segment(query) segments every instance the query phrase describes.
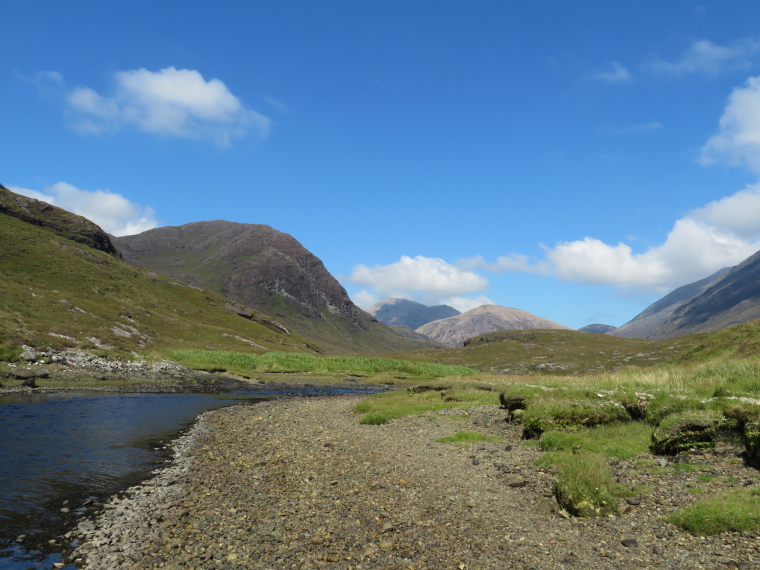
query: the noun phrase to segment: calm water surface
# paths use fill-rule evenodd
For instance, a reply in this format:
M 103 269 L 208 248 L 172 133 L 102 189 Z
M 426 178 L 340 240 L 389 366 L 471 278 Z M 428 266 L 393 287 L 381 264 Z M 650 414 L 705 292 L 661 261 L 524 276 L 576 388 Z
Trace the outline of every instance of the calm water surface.
M 39 533 L 39 529 L 53 528 L 62 522 L 61 508 L 65 506 L 74 511 L 89 499 L 102 498 L 141 480 L 167 458 L 155 448 L 162 448 L 159 442 L 167 440 L 189 426 L 197 415 L 204 411 L 263 397 L 283 395 L 283 391 L 253 391 L 219 395 L 185 394 L 124 394 L 93 392 L 53 394 L 16 394 L 0 396 L 0 570 L 48 569 L 61 557 L 57 555 L 41 556 L 38 551 L 26 552 L 15 544 L 15 537 L 26 534 L 25 545 L 51 538 Z M 344 393 L 354 390 L 315 389 L 303 394 Z

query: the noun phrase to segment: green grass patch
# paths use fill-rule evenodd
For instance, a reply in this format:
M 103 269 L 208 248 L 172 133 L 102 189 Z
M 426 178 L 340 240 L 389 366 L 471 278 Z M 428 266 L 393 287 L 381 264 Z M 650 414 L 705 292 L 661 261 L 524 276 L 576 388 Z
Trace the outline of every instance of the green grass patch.
M 572 453 L 562 452 L 551 452 L 544 455 L 536 464 L 541 465 L 554 465 L 558 467 L 554 487 L 554 492 L 559 504 L 571 514 L 583 517 L 612 514 L 617 511 L 617 497 L 624 496 L 627 492 L 622 486 L 615 483 L 608 463 L 600 454 L 585 452 Z
M 386 376 L 397 378 L 415 378 L 430 379 L 450 376 L 459 377 L 477 376 L 482 373 L 469 368 L 431 363 L 413 363 L 408 361 L 388 358 L 367 358 L 351 356 L 335 356 L 327 357 L 295 352 L 268 352 L 261 354 L 242 352 L 195 350 L 182 350 L 172 353 L 172 358 L 177 362 L 189 367 L 205 370 L 219 368 L 246 374 L 257 373 L 303 373 L 332 375 L 342 374 L 369 377 Z
M 471 431 L 460 431 L 451 436 L 437 439 L 435 441 L 439 443 L 480 442 L 492 442 L 501 440 L 501 438 Z
M 545 432 L 541 435 L 539 442 L 541 449 L 545 451 L 566 451 L 581 450 L 595 453 L 599 453 L 608 458 L 631 458 L 648 453 L 648 447 L 652 432 L 652 428 L 641 422 L 625 422 L 612 424 L 570 432 L 561 432 L 557 431 Z
M 366 414 L 360 423 L 385 423 L 390 420 L 421 413 L 449 409 L 465 408 L 480 405 L 494 405 L 498 403 L 498 394 L 494 392 L 479 390 L 463 383 L 459 388 L 450 388 L 444 391 L 428 390 L 421 392 L 410 390 L 399 390 L 373 395 L 358 402 L 354 408 L 356 414 Z M 375 421 L 383 417 L 386 421 Z
M 728 532 L 746 532 L 760 530 L 760 489 L 733 489 L 701 500 L 683 509 L 677 511 L 666 518 L 667 521 L 680 527 L 695 535 L 708 536 Z

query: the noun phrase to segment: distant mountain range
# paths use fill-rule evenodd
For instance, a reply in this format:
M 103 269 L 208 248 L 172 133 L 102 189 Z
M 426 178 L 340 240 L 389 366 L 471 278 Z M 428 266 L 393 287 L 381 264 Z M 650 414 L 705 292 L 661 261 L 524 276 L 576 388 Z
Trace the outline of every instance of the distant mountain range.
M 440 305 L 431 307 L 409 300 L 397 298 L 388 298 L 370 307 L 366 311 L 388 326 L 404 326 L 414 330 L 432 321 L 459 315 L 459 311 L 447 305 Z
M 404 299 L 391 298 L 381 301 L 367 310 L 381 321 L 391 326 L 400 333 L 411 338 L 427 338 L 435 342 L 448 346 L 462 346 L 466 339 L 500 330 L 513 329 L 567 329 L 567 327 L 546 319 L 541 318 L 522 310 L 493 305 L 484 305 L 463 313 L 446 305 L 429 307 L 417 302 Z

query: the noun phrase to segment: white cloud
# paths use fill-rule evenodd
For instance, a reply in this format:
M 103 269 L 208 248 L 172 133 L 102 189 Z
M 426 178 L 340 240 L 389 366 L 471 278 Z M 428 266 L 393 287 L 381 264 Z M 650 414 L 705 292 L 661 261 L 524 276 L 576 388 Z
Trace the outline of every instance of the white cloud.
M 445 299 L 442 299 L 440 304 L 444 304 L 452 307 L 461 312 L 465 312 L 483 305 L 491 305 L 495 304 L 491 299 L 484 295 L 479 295 L 474 298 L 470 298 L 458 296 Z
M 118 236 L 136 234 L 157 227 L 159 223 L 151 207 L 143 207 L 128 200 L 119 194 L 113 193 L 107 190 L 98 190 L 92 191 L 79 189 L 72 185 L 64 182 L 59 182 L 45 188 L 42 192 L 25 188 L 10 186 L 11 191 L 46 202 L 87 218 L 109 233 Z
M 705 206 L 689 212 L 689 216 L 715 226 L 725 228 L 743 238 L 752 238 L 760 235 L 760 183 L 755 183 L 732 195 L 709 203 Z
M 760 41 L 749 38 L 722 47 L 707 40 L 694 41 L 681 58 L 675 61 L 667 61 L 659 59 L 650 64 L 650 69 L 655 73 L 676 76 L 691 74 L 716 75 L 725 71 L 748 70 L 760 51 Z
M 365 290 L 362 290 L 357 293 L 352 295 L 352 300 L 355 304 L 363 309 L 367 309 L 381 300 L 375 295 Z
M 114 73 L 112 94 L 102 95 L 89 87 L 79 87 L 67 93 L 66 97 L 72 128 L 83 134 L 97 134 L 116 131 L 128 127 L 163 136 L 210 140 L 220 146 L 229 146 L 232 140 L 256 131 L 263 139 L 268 135 L 271 122 L 267 117 L 244 106 L 219 79 L 205 80 L 199 71 L 170 67 L 154 72 L 144 68 Z
M 706 144 L 702 149 L 701 162 L 706 165 L 721 161 L 736 166 L 746 166 L 755 172 L 760 172 L 760 76 L 748 79 L 745 86 L 737 88 L 732 92 L 729 101 L 719 122 L 719 130 Z
M 632 78 L 630 73 L 626 67 L 616 62 L 611 62 L 611 69 L 607 71 L 601 71 L 593 73 L 587 76 L 589 79 L 602 81 L 612 83 L 617 83 L 629 81 Z
M 564 242 L 546 250 L 546 255 L 552 265 L 554 274 L 564 281 L 587 283 L 598 285 L 609 284 L 621 289 L 631 288 L 661 294 L 681 285 L 701 279 L 723 267 L 735 265 L 760 249 L 759 235 L 756 231 L 752 240 L 744 239 L 733 232 L 731 227 L 706 223 L 708 218 L 718 221 L 718 209 L 709 205 L 677 221 L 662 245 L 651 248 L 641 253 L 634 253 L 629 245 L 622 243 L 613 246 L 589 237 L 571 242 Z
M 388 265 L 371 267 L 357 265 L 348 279 L 352 283 L 365 287 L 372 292 L 364 291 L 360 294 L 367 300 L 371 297 L 378 298 L 397 297 L 417 300 L 426 304 L 439 304 L 441 299 L 481 292 L 487 288 L 488 282 L 485 277 L 448 263 L 442 259 L 419 256 L 414 257 L 402 256 L 399 261 Z

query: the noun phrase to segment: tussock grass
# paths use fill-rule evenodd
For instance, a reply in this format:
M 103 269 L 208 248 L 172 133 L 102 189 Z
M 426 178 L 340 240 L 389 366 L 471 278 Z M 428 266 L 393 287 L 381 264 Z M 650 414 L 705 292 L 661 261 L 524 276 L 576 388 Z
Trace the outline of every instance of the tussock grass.
M 685 508 L 672 513 L 666 520 L 696 535 L 708 536 L 728 532 L 740 532 L 755 531 L 760 529 L 760 489 L 735 489 L 705 498 Z
M 539 461 L 539 465 L 553 465 L 558 467 L 554 488 L 554 492 L 558 502 L 565 510 L 577 516 L 609 515 L 617 511 L 617 496 L 623 496 L 627 494 L 623 487 L 615 483 L 608 463 L 600 454 L 588 452 L 569 453 L 565 452 L 551 452 L 545 454 Z

